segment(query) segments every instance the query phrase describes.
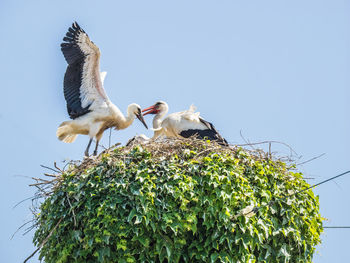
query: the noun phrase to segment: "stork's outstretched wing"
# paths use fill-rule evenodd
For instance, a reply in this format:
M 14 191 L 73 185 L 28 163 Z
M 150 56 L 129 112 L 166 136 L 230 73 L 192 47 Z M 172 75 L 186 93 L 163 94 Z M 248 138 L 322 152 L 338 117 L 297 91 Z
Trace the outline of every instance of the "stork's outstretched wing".
M 68 30 L 61 45 L 61 49 L 68 65 L 64 78 L 64 94 L 67 104 L 68 115 L 73 119 L 81 116 L 98 107 L 108 99 L 103 87 L 99 69 L 99 63 L 100 53 L 99 49 L 89 38 L 83 29 L 75 22 Z

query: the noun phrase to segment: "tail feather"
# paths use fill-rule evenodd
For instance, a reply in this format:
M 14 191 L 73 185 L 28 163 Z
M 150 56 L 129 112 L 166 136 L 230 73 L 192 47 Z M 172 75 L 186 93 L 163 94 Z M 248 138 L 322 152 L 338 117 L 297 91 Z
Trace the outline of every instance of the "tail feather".
M 58 128 L 56 132 L 56 137 L 57 135 L 58 139 L 66 143 L 70 143 L 74 142 L 77 136 L 77 134 L 72 133 L 72 130 L 70 126 L 70 122 L 63 122 Z
M 63 142 L 68 143 L 73 143 L 75 140 L 77 136 L 78 135 L 70 135 L 66 136 L 63 140 Z

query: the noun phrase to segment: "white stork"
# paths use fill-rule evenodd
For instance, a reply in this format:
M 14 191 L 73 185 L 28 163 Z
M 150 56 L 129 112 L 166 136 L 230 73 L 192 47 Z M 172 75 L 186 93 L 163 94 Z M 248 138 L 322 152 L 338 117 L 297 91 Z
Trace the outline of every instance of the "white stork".
M 203 139 L 207 138 L 207 139 L 215 141 L 222 145 L 228 145 L 227 141 L 221 136 L 215 128 L 213 124 L 205 120 L 199 116 L 200 114 L 199 112 L 195 112 L 195 108 L 193 105 L 187 110 L 181 112 L 173 113 L 164 118 L 168 111 L 168 106 L 166 102 L 160 101 L 142 111 L 144 116 L 148 114 L 155 114 L 153 121 L 154 136 L 152 137 L 152 141 L 162 135 L 164 135 L 167 137 L 188 138 L 192 136 Z
M 96 138 L 96 145 L 94 155 L 97 155 L 97 148 L 104 131 L 109 128 L 114 127 L 118 130 L 126 128 L 131 125 L 136 117 L 147 127 L 142 115 L 140 106 L 134 103 L 129 105 L 127 109 L 127 116 L 125 117 L 115 104 L 113 104 L 107 96 L 103 87 L 103 83 L 106 72 L 99 72 L 99 66 L 100 52 L 98 47 L 91 41 L 83 29 L 75 22 L 68 30 L 61 45 L 61 49 L 68 65 L 64 78 L 64 95 L 67 105 L 68 114 L 72 120 L 63 122 L 58 128 L 56 134 L 59 140 L 68 143 L 73 143 L 78 134 L 89 135 L 90 140 L 85 151 L 85 156 L 89 156 L 89 148 L 93 139 Z

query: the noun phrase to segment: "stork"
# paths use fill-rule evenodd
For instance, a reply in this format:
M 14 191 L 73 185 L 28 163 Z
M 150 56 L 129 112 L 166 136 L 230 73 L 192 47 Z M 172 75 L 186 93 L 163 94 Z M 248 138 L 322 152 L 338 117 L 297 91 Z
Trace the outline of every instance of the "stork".
M 64 95 L 67 105 L 67 110 L 69 115 L 72 120 L 63 122 L 58 128 L 56 134 L 58 139 L 66 143 L 70 143 L 74 142 L 78 134 L 88 135 L 90 139 L 85 152 L 85 156 L 89 157 L 89 149 L 93 139 L 96 138 L 96 146 L 93 154 L 97 156 L 97 150 L 99 142 L 105 130 L 113 127 L 117 130 L 124 129 L 131 125 L 136 117 L 147 127 L 138 104 L 133 103 L 128 106 L 126 115 L 125 117 L 118 107 L 111 102 L 102 86 L 107 72 L 99 72 L 99 66 L 100 52 L 98 47 L 91 41 L 83 29 L 75 22 L 68 30 L 61 46 L 62 52 L 68 64 L 64 78 Z
M 142 111 L 144 116 L 148 114 L 155 114 L 153 121 L 154 136 L 152 137 L 152 141 L 162 135 L 164 135 L 167 137 L 188 138 L 194 136 L 203 139 L 207 138 L 207 139 L 215 141 L 222 145 L 228 146 L 227 141 L 221 136 L 215 128 L 213 124 L 205 120 L 201 117 L 199 112 L 195 112 L 195 108 L 192 104 L 189 109 L 184 111 L 170 114 L 165 118 L 163 118 L 167 113 L 169 109 L 167 103 L 163 101 L 159 101 L 153 105 L 143 110 Z

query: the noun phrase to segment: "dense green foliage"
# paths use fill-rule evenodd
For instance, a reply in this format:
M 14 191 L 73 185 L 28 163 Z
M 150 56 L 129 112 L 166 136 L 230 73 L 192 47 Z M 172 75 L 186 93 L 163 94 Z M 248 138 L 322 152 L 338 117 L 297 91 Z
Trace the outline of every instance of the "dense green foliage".
M 311 262 L 315 247 L 319 243 L 322 230 L 322 219 L 319 213 L 319 202 L 311 190 L 306 191 L 289 198 L 282 198 L 309 186 L 299 173 L 293 172 L 282 162 L 258 157 L 244 150 L 207 152 L 203 155 L 203 150 L 187 144 L 188 148 L 167 157 L 155 157 L 153 153 L 138 146 L 129 151 L 119 148 L 102 155 L 98 162 L 85 168 L 75 167 L 64 173 L 60 184 L 54 191 L 41 205 L 41 212 L 37 217 L 38 226 L 34 239 L 36 245 L 44 244 L 40 251 L 40 256 L 46 263 L 81 262 L 275 262 Z M 262 207 L 254 216 L 242 216 L 242 210 L 250 206 Z M 272 200 L 279 200 L 269 207 L 263 207 Z

